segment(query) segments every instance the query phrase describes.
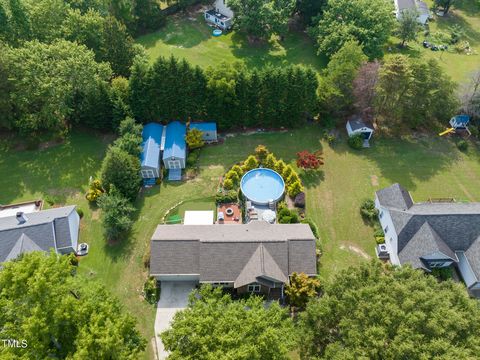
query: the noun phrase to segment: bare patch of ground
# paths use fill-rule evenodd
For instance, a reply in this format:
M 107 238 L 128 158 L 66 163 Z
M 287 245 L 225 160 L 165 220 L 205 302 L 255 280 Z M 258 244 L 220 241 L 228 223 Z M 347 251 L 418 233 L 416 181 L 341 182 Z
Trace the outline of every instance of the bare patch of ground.
M 348 245 L 348 247 L 344 245 L 341 245 L 340 248 L 342 250 L 347 250 L 347 249 L 368 260 L 371 259 L 371 256 L 366 253 L 361 249 L 357 247 L 352 245 Z
M 379 184 L 378 177 L 375 175 L 371 175 L 371 182 L 372 186 L 379 186 Z

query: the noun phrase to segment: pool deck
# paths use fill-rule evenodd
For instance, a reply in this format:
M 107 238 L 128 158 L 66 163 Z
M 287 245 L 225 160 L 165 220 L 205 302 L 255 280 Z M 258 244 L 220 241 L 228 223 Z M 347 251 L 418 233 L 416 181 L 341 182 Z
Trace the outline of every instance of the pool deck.
M 218 206 L 217 211 L 217 215 L 219 212 L 223 212 L 225 220 L 219 222 L 217 219 L 217 224 L 242 224 L 242 215 L 241 210 L 238 204 L 230 203 L 227 204 L 222 204 Z M 226 209 L 230 207 L 233 211 L 233 215 L 229 216 L 226 213 Z M 238 221 L 233 220 L 237 217 Z

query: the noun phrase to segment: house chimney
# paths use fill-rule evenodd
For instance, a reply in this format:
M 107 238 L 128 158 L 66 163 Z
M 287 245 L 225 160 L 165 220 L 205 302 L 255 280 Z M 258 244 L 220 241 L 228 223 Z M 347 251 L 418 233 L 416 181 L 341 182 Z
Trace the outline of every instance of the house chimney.
M 28 219 L 24 213 L 25 212 L 17 212 L 16 214 L 16 218 L 18 222 L 18 224 L 24 224 Z

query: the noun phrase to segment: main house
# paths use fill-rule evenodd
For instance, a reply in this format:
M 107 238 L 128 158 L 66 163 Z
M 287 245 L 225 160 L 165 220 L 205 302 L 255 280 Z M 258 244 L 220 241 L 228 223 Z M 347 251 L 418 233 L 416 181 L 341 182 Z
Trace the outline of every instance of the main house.
M 238 293 L 254 292 L 264 294 L 272 298 L 283 298 L 284 284 L 289 284 L 289 277 L 294 272 L 315 276 L 317 272 L 315 238 L 308 224 L 271 224 L 261 221 L 255 221 L 247 224 L 237 225 L 159 225 L 153 235 L 151 243 L 150 274 L 160 281 L 193 281 L 231 288 Z
M 75 206 L 68 206 L 66 207 L 56 208 L 29 213 L 19 212 L 12 216 L 0 217 L 0 263 L 17 258 L 20 254 L 35 251 L 41 251 L 48 252 L 52 249 L 61 254 L 76 252 L 78 243 L 79 227 L 80 219 Z
M 422 269 L 428 272 L 435 268 L 455 267 L 461 275 L 471 294 L 480 297 L 480 203 L 459 203 L 452 201 L 432 201 L 421 203 L 415 203 L 409 193 L 398 183 L 376 192 L 375 204 L 379 212 L 379 218 L 385 234 L 385 246 L 392 264 L 398 265 L 409 264 L 414 268 Z

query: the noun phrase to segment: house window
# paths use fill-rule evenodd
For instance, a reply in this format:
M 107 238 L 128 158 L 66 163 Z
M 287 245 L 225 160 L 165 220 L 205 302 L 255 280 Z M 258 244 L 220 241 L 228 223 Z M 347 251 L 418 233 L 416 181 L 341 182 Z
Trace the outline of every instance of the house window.
M 215 287 L 224 287 L 229 285 L 229 283 L 227 282 L 216 282 L 212 283 L 212 286 Z
M 258 284 L 250 284 L 252 285 L 248 285 L 248 292 L 256 293 L 260 292 L 261 288 L 262 287 Z
M 445 262 L 433 261 L 435 262 L 429 262 L 429 267 L 432 268 L 438 268 L 443 267 L 445 266 Z
M 384 229 L 384 233 L 387 233 L 388 231 L 388 227 L 387 225 Z
M 141 170 L 142 177 L 145 178 L 154 178 L 155 176 L 155 174 L 153 170 Z
M 221 25 L 224 26 L 224 22 L 220 22 Z
M 384 214 L 384 213 L 382 210 L 379 214 L 379 218 L 382 219 L 382 218 Z

